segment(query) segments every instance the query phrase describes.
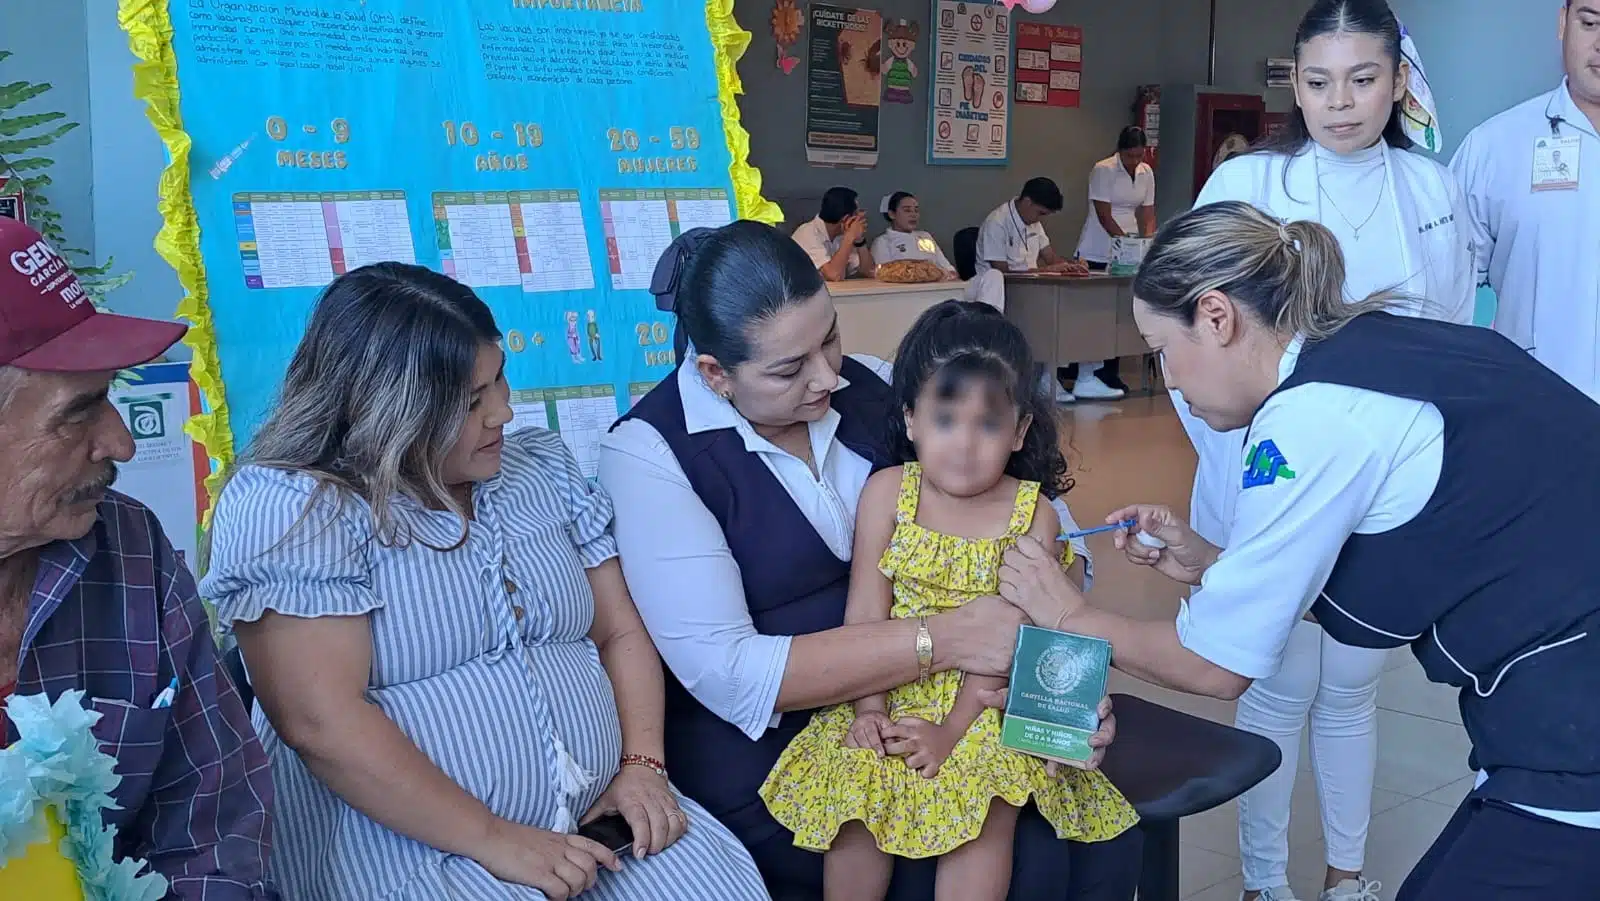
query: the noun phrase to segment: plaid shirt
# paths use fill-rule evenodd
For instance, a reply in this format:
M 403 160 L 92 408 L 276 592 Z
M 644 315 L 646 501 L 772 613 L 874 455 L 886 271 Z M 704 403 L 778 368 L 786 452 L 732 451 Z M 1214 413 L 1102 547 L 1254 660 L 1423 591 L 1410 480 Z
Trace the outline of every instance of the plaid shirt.
M 230 678 L 218 674 L 218 657 L 207 616 L 191 575 L 167 541 L 154 514 L 130 498 L 109 491 L 91 533 L 78 540 L 43 547 L 22 641 L 16 695 L 47 693 L 52 700 L 68 689 L 80 689 L 102 718 L 92 727 L 102 751 L 117 758 L 121 782 L 113 794 L 120 809 L 106 811 L 105 821 L 118 829 L 116 856 L 144 858 L 172 882 L 167 898 L 183 901 L 277 901 L 278 894 L 265 883 L 273 786 L 267 760 Z M 153 709 L 153 701 L 176 678 L 178 688 L 171 708 Z M 2 745 L 17 740 L 12 725 Z

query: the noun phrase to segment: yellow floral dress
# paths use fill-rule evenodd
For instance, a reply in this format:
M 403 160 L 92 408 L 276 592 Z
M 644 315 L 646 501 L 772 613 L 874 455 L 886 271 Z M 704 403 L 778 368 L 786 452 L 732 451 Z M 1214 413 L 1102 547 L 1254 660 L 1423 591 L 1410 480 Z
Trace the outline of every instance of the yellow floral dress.
M 846 748 L 843 742 L 855 717 L 853 704 L 842 704 L 823 711 L 788 745 L 759 791 L 773 817 L 794 833 L 796 846 L 816 851 L 828 850 L 843 823 L 862 820 L 884 852 L 908 858 L 941 856 L 978 836 L 993 797 L 1020 808 L 1031 798 L 1062 839 L 1090 842 L 1112 839 L 1138 822 L 1136 812 L 1102 773 L 1069 769 L 1054 778 L 1046 773 L 1044 760 L 1000 747 L 1000 711 L 986 709 L 972 724 L 933 778 L 924 778 L 895 757 L 880 758 L 871 750 Z M 906 463 L 897 505 L 896 528 L 878 567 L 893 583 L 892 618 L 911 618 L 957 608 L 976 597 L 997 593 L 1001 556 L 1030 527 L 1041 487 L 1035 482 L 1021 482 L 1009 527 L 999 539 L 970 539 L 931 531 L 916 523 L 921 474 L 918 463 Z M 952 710 L 963 678 L 960 671 L 946 671 L 892 690 L 887 698 L 890 718 L 917 717 L 939 724 Z M 1063 559 L 1070 564 L 1073 555 L 1069 547 Z

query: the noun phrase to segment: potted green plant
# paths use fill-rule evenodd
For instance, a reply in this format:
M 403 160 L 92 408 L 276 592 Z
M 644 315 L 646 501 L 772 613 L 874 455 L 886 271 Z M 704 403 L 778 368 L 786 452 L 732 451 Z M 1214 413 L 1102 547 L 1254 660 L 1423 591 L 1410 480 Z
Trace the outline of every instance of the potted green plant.
M 18 108 L 50 91 L 52 84 L 25 81 L 0 84 L 0 213 L 25 220 L 70 257 L 75 258 L 74 268 L 97 307 L 105 307 L 105 296 L 131 281 L 132 273 L 113 274 L 113 261 L 109 258 L 102 264 L 95 264 L 87 252 L 67 246 L 62 230 L 60 213 L 52 207 L 47 190 L 53 183 L 49 171 L 56 161 L 40 154 L 80 125 L 59 111 L 19 113 Z M 0 65 L 13 53 L 0 49 Z

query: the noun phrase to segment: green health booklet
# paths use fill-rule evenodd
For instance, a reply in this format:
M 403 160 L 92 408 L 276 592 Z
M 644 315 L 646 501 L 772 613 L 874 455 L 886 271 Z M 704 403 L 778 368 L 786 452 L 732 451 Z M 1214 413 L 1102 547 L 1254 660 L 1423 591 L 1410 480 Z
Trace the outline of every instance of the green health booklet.
M 1112 649 L 1106 640 L 1024 625 L 1018 635 L 1001 735 L 1002 747 L 1064 763 L 1085 763 L 1094 751 L 1087 742 L 1099 727 L 1098 707 L 1106 691 Z

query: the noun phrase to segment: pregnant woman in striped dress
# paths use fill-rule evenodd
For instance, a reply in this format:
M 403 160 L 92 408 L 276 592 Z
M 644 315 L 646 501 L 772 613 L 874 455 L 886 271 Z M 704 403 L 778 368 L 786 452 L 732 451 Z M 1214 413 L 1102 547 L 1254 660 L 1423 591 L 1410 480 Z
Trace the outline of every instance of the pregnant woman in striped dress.
M 528 901 L 576 896 L 604 901 L 749 901 L 768 897 L 749 854 L 723 826 L 669 785 L 663 767 L 663 693 L 660 663 L 624 584 L 611 531 L 611 500 L 588 482 L 558 435 L 538 428 L 503 436 L 512 417 L 499 333 L 489 310 L 468 287 L 419 267 L 382 263 L 342 276 L 324 294 L 290 366 L 281 398 L 218 499 L 203 592 L 238 638 L 260 702 L 254 718 L 275 773 L 278 817 L 270 873 L 288 897 L 301 901 Z M 633 828 L 635 848 L 621 856 L 574 834 L 579 821 L 619 811 Z

